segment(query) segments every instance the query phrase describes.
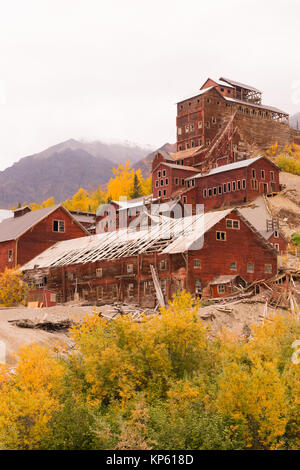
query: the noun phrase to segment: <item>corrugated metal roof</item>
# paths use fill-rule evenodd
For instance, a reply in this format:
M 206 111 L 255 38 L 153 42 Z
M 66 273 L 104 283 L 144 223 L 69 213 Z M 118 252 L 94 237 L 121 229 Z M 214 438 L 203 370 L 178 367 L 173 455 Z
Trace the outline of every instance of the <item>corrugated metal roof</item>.
M 256 88 L 255 88 L 252 86 L 248 85 L 235 81 L 222 77 L 221 77 L 218 79 L 222 82 L 225 82 L 229 84 L 235 86 L 233 87 L 238 87 L 243 88 L 248 90 L 257 92 L 262 93 L 261 91 Z
M 197 175 L 187 178 L 187 180 L 195 179 L 196 178 L 200 178 L 213 175 L 224 172 L 233 170 L 250 166 L 251 164 L 260 159 L 266 157 L 260 156 L 252 158 L 244 160 L 243 160 L 225 165 L 220 166 L 211 170 L 207 173 L 203 174 L 202 173 L 198 173 Z
M 191 95 L 190 95 L 187 97 L 183 98 L 179 101 L 176 103 L 178 104 L 184 101 L 186 101 L 190 99 L 194 98 L 198 96 L 200 96 L 213 89 L 216 86 L 212 86 L 210 87 L 209 87 L 199 91 L 199 90 Z
M 3 220 L 13 217 L 13 212 L 9 210 L 4 210 L 0 209 L 0 224 Z
M 227 101 L 235 102 L 239 104 L 250 106 L 264 110 L 264 109 L 270 111 L 286 115 L 287 116 L 289 116 L 289 114 L 284 111 L 279 109 L 275 107 L 264 105 L 259 105 L 248 101 L 244 101 L 233 98 L 229 98 L 224 96 L 224 99 Z
M 183 165 L 173 164 L 162 162 L 160 162 L 166 166 L 171 167 L 169 168 L 181 169 L 190 171 L 194 171 L 198 172 L 198 170 L 193 167 Z
M 239 276 L 237 275 L 220 275 L 213 279 L 209 284 L 212 285 L 226 284 L 233 281 L 234 280 Z
M 149 214 L 149 217 L 154 220 L 155 225 L 139 231 L 126 229 L 75 239 L 59 242 L 39 255 L 21 268 L 24 271 L 36 268 L 34 267 L 44 268 L 92 262 L 103 260 L 117 259 L 124 257 L 135 256 L 140 253 L 147 253 L 155 251 L 162 253 L 176 253 L 183 252 L 189 249 L 199 249 L 197 243 L 200 238 L 200 247 L 203 234 L 217 223 L 233 210 L 228 208 L 228 210 L 202 214 L 176 219 L 163 216 L 156 217 Z

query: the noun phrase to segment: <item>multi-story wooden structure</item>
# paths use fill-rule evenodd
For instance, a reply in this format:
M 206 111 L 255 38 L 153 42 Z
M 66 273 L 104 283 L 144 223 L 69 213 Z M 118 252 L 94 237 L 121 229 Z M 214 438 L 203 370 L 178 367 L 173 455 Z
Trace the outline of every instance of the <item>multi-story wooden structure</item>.
M 24 264 L 57 242 L 63 240 L 87 236 L 89 233 L 62 205 L 55 205 L 50 207 L 34 211 L 32 211 L 28 206 L 15 210 L 13 217 L 7 218 L 0 223 L 0 272 L 4 271 L 6 267 L 11 268 Z
M 166 302 L 177 289 L 185 288 L 195 295 L 206 297 L 227 295 L 238 291 L 236 287 L 258 280 L 271 277 L 277 274 L 277 252 L 273 247 L 238 210 L 228 209 L 180 219 L 162 218 L 157 224 L 144 230 L 132 231 L 127 229 L 95 235 L 86 239 L 71 240 L 58 243 L 22 267 L 26 279 L 40 287 L 44 282 L 46 288 L 57 293 L 57 300 L 62 302 L 79 297 L 96 303 L 118 301 L 127 301 L 152 306 L 156 303 L 151 266 L 155 268 Z
M 233 117 L 232 126 L 223 142 L 227 147 L 227 152 L 232 160 L 235 161 L 249 152 L 249 148 L 255 147 L 261 150 L 265 149 L 278 141 L 279 145 L 285 145 L 291 142 L 292 138 L 289 123 L 289 114 L 275 107 L 262 104 L 262 93 L 254 87 L 221 77 L 219 81 L 207 79 L 198 92 L 189 97 L 184 99 L 177 103 L 177 152 L 195 148 L 199 164 L 203 160 L 208 150 L 222 134 L 229 120 Z

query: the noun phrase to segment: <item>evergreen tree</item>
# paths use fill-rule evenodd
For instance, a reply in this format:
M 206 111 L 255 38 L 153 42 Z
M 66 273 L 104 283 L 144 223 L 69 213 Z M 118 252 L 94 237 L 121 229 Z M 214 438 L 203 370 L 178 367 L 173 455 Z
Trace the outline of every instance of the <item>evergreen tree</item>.
M 137 174 L 134 175 L 133 187 L 132 191 L 130 194 L 130 198 L 133 199 L 137 198 L 143 195 L 143 193 L 141 185 L 139 180 Z

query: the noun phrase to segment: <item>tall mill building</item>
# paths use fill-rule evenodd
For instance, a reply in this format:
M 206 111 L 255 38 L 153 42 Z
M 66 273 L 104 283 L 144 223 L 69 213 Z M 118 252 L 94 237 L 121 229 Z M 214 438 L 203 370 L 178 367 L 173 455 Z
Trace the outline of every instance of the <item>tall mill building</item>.
M 273 106 L 269 106 L 262 103 L 262 92 L 252 86 L 244 84 L 222 77 L 218 81 L 208 78 L 197 93 L 177 103 L 177 152 L 196 149 L 199 154 L 198 163 L 202 160 L 208 149 L 217 144 L 218 138 L 223 145 L 222 152 L 229 152 L 232 157 L 231 162 L 242 158 L 254 149 L 264 150 L 272 145 L 277 141 L 282 146 L 298 140 L 300 143 L 300 133 L 290 128 L 288 113 Z

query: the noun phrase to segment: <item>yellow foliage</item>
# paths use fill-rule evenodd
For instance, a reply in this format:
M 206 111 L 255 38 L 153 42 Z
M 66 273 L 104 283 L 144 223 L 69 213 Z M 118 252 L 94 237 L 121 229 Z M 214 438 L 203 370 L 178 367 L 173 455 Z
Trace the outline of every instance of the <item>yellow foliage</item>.
M 24 302 L 24 298 L 26 293 L 27 287 L 22 278 L 22 274 L 20 270 L 16 269 L 10 269 L 6 268 L 4 272 L 0 274 L 0 304 L 8 307 L 12 306 L 17 305 L 22 302 Z
M 59 404 L 58 399 L 56 394 L 64 372 L 63 367 L 51 356 L 48 349 L 35 345 L 25 347 L 20 351 L 19 360 L 15 373 L 10 373 L 9 380 L 2 382 L 0 390 L 0 447 L 3 449 L 31 449 L 38 448 L 40 442 L 44 437 L 47 432 L 47 425 L 54 411 L 58 409 Z
M 150 195 L 152 191 L 152 177 L 144 178 L 140 169 L 137 170 L 131 169 L 129 160 L 124 164 L 119 164 L 117 168 L 113 168 L 113 176 L 110 180 L 107 186 L 107 190 L 103 191 L 100 187 L 93 192 L 90 193 L 82 187 L 75 193 L 71 199 L 68 199 L 62 203 L 68 210 L 90 212 L 96 212 L 99 205 L 106 203 L 111 200 L 119 200 L 120 196 L 126 197 L 127 199 L 131 199 L 134 188 L 134 178 L 137 177 L 140 189 L 140 196 Z M 30 209 L 35 210 L 51 206 L 55 204 L 54 198 L 52 197 L 41 203 L 30 203 Z

